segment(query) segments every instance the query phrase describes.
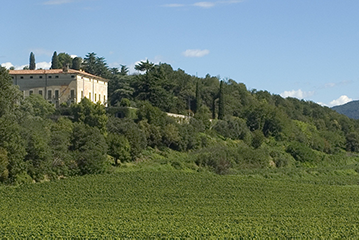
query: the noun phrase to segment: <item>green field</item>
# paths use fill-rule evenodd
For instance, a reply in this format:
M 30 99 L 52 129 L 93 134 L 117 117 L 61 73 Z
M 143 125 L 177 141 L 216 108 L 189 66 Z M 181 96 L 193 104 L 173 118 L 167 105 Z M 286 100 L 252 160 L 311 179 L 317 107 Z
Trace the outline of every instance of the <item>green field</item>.
M 221 176 L 208 173 L 188 173 L 177 171 L 134 171 L 119 173 L 70 178 L 58 181 L 12 187 L 6 186 L 0 187 L 0 235 L 1 239 L 32 238 L 153 238 L 267 238 L 359 238 L 359 185 L 330 185 L 326 181 L 308 182 L 288 178 L 268 179 L 257 176 Z M 358 176 L 347 176 L 352 180 Z

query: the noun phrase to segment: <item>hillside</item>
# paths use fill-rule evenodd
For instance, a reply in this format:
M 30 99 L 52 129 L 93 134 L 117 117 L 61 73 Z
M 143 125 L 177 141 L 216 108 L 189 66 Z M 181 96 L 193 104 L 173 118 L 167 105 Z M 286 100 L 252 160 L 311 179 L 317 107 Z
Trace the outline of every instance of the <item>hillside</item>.
M 355 119 L 359 119 L 359 101 L 351 101 L 351 102 L 338 106 L 333 107 L 331 108 L 341 114 L 343 114 L 349 117 L 350 118 Z
M 84 70 L 108 79 L 109 107 L 105 108 L 100 102 L 94 103 L 84 97 L 80 103 L 55 107 L 38 94 L 24 98 L 19 89 L 14 86 L 7 70 L 0 67 L 0 152 L 0 181 L 10 184 L 38 182 L 72 176 L 112 172 L 129 163 L 135 167 L 143 162 L 170 164 L 177 169 L 188 169 L 200 172 L 209 171 L 222 175 L 240 173 L 247 170 L 288 169 L 295 171 L 295 169 L 334 166 L 345 166 L 349 163 L 357 163 L 359 150 L 359 121 L 347 117 L 327 107 L 323 107 L 313 102 L 283 97 L 261 90 L 248 90 L 245 84 L 229 79 L 221 79 L 207 74 L 204 78 L 189 75 L 180 69 L 174 70 L 169 64 L 161 63 L 140 62 L 136 67 L 141 74 L 129 75 L 125 67 L 121 69 L 108 68 L 103 58 L 91 62 L 85 57 L 83 66 Z M 191 116 L 186 120 L 168 116 L 166 112 Z M 348 166 L 352 171 L 356 171 L 356 166 Z

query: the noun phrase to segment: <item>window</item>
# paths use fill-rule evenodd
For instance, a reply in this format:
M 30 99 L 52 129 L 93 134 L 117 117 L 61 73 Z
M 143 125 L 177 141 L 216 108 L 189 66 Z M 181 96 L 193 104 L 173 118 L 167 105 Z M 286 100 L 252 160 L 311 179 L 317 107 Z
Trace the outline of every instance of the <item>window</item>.
M 97 99 L 97 94 L 95 92 L 94 96 L 95 100 L 95 103 L 97 101 L 96 97 Z
M 30 76 L 30 79 L 33 79 L 33 76 Z
M 70 98 L 73 99 L 75 98 L 75 91 L 73 90 L 71 90 L 70 94 Z
M 30 90 L 29 93 L 29 95 L 32 95 L 33 94 L 33 90 Z
M 91 100 L 91 91 L 89 94 L 89 100 Z
M 55 90 L 55 100 L 58 100 L 59 96 L 59 90 Z
M 105 104 L 106 100 L 106 96 L 104 94 L 104 101 L 103 101 Z
M 21 76 L 20 79 L 23 79 L 25 77 Z
M 55 78 L 59 78 L 59 76 L 55 76 Z
M 75 76 L 73 75 L 71 75 L 71 78 L 75 78 Z
M 48 76 L 48 78 L 52 78 L 52 76 Z
M 85 97 L 84 96 L 84 94 L 82 90 L 81 92 L 81 98 Z
M 48 99 L 52 99 L 52 90 L 48 90 Z
M 43 96 L 43 91 L 41 90 L 39 90 L 39 95 Z
M 99 101 L 101 101 L 101 95 L 99 93 Z
M 42 77 L 44 76 L 39 76 L 40 79 L 44 78 Z

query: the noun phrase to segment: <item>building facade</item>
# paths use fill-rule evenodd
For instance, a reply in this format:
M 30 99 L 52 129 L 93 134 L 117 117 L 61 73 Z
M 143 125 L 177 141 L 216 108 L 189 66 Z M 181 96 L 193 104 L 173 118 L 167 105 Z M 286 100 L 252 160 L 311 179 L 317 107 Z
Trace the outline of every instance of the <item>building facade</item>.
M 108 80 L 85 72 L 71 69 L 52 69 L 50 70 L 10 70 L 9 73 L 11 76 L 14 84 L 19 86 L 25 97 L 34 94 L 40 94 L 48 101 L 58 106 L 62 103 L 79 103 L 84 96 L 95 103 L 99 102 L 107 107 L 108 87 Z

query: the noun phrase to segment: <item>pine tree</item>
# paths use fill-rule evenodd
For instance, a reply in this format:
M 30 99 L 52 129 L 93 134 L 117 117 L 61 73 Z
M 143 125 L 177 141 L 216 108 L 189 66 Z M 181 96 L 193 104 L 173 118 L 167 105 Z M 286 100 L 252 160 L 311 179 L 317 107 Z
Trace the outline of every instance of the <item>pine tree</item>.
M 55 51 L 52 57 L 52 62 L 51 69 L 58 69 L 60 68 L 59 64 L 58 55 L 57 57 L 57 52 Z
M 29 68 L 31 70 L 35 70 L 36 66 L 35 60 L 35 56 L 34 56 L 33 52 L 30 53 Z
M 220 82 L 219 99 L 219 104 L 218 115 L 218 119 L 221 119 L 221 121 L 224 117 L 224 98 L 223 85 L 223 81 Z

